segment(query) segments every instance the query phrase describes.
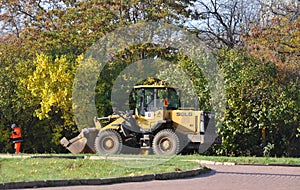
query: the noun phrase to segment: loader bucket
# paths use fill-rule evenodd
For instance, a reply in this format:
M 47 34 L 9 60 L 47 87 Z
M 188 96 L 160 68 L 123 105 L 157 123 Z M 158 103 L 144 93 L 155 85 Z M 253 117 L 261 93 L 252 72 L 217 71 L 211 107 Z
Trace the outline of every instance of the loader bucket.
M 60 140 L 60 144 L 67 148 L 70 152 L 74 154 L 85 153 L 95 153 L 94 148 L 94 144 L 95 138 L 98 133 L 98 130 L 95 128 L 84 128 L 78 136 L 70 140 L 64 137 Z
M 64 137 L 65 138 L 61 139 L 61 144 L 64 146 L 64 144 L 67 144 L 67 146 L 65 146 L 70 152 L 75 153 L 73 154 L 83 153 L 86 145 L 87 139 L 83 137 L 83 138 L 74 137 L 77 139 L 73 143 L 69 143 L 71 142 L 69 141 Z M 75 139 L 70 139 L 73 140 Z

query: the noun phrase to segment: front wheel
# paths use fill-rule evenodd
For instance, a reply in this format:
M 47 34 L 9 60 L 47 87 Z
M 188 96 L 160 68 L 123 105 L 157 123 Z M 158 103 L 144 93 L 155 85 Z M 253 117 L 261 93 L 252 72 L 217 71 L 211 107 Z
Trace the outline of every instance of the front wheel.
M 117 131 L 109 129 L 107 130 L 101 131 L 98 135 L 95 140 L 95 149 L 96 153 L 101 154 L 119 154 L 122 150 L 123 145 L 122 143 L 122 139 L 120 135 Z
M 171 155 L 178 154 L 179 152 L 179 139 L 175 132 L 173 130 L 169 129 L 164 129 L 156 134 L 154 137 L 152 145 L 153 149 L 153 152 L 157 155 Z

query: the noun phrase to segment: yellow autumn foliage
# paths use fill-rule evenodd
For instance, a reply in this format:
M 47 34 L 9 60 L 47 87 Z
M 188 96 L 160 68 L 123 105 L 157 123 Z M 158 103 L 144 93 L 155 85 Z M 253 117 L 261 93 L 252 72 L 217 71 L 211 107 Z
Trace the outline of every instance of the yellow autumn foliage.
M 53 59 L 44 54 L 37 54 L 36 58 L 33 63 L 35 69 L 34 69 L 33 73 L 26 78 L 21 80 L 21 83 L 27 87 L 31 94 L 32 98 L 39 102 L 40 107 L 35 110 L 35 115 L 41 120 L 50 117 L 49 113 L 53 113 L 63 112 L 62 117 L 72 123 L 70 116 L 72 112 L 71 107 L 72 109 L 72 87 L 74 75 L 76 69 L 77 63 L 82 59 L 82 55 L 74 62 L 69 61 L 65 56 Z

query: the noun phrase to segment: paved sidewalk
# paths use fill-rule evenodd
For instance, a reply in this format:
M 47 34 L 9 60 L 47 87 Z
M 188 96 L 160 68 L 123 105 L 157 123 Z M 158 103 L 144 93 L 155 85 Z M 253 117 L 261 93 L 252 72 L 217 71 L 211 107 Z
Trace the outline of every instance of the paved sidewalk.
M 206 166 L 214 170 L 211 173 L 196 177 L 186 179 L 168 180 L 160 180 L 144 182 L 128 183 L 110 185 L 92 186 L 75 186 L 67 187 L 45 188 L 41 188 L 38 190 L 50 190 L 63 189 L 82 190 L 80 189 L 89 190 L 139 190 L 151 190 L 155 189 L 164 190 L 236 190 L 257 190 L 261 189 L 266 190 L 300 190 L 300 167 L 267 166 L 233 165 L 232 166 L 226 165 L 208 165 Z

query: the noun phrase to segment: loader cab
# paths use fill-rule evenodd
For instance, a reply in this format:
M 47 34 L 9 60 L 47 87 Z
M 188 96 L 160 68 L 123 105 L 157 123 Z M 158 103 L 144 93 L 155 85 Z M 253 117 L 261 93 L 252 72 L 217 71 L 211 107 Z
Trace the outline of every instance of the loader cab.
M 180 106 L 180 93 L 178 89 L 173 87 L 166 86 L 160 85 L 141 85 L 139 86 L 135 86 L 134 89 L 134 98 L 136 102 L 136 109 L 137 113 L 136 114 L 140 116 L 145 116 L 145 112 L 154 112 L 158 110 L 164 110 L 162 109 L 173 110 L 177 110 Z

